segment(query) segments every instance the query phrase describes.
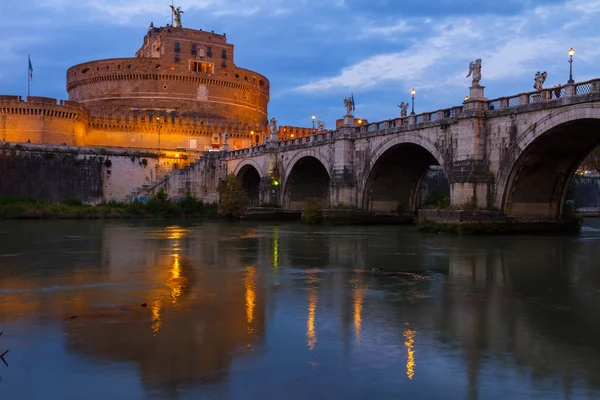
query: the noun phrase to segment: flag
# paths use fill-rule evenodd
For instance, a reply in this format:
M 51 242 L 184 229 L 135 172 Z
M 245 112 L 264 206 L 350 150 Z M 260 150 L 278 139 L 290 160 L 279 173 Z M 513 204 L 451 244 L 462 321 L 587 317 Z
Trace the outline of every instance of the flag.
M 351 96 L 352 100 L 352 111 L 355 111 L 355 102 L 354 97 L 352 92 Z
M 29 77 L 31 81 L 33 77 L 33 69 L 31 61 L 30 56 L 28 56 L 29 60 L 28 67 L 29 73 Z

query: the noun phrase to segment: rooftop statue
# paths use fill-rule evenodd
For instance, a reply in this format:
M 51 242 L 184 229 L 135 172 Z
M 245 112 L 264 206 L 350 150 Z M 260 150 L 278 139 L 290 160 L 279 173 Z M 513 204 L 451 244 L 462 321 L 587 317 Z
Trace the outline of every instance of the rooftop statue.
M 466 77 L 472 76 L 472 87 L 476 87 L 480 86 L 479 81 L 480 83 L 481 77 L 481 68 L 482 60 L 480 59 L 476 59 L 476 60 L 470 63 L 468 75 Z
M 174 27 L 182 27 L 181 18 L 181 14 L 185 13 L 183 12 L 179 6 L 175 8 L 173 5 L 170 5 L 170 8 L 171 6 L 174 18 L 173 28 Z
M 536 72 L 534 79 L 535 82 L 533 88 L 538 91 L 543 89 L 543 85 L 545 81 L 547 76 L 547 72 L 545 71 L 542 73 L 539 71 Z

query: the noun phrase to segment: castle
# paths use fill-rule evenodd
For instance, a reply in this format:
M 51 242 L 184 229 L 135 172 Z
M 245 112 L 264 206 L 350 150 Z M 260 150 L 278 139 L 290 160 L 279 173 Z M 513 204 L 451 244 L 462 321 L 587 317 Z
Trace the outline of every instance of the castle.
M 158 28 L 151 25 L 140 48 L 133 58 L 122 58 L 93 61 L 73 66 L 66 71 L 68 99 L 59 101 L 48 97 L 28 96 L 25 101 L 20 96 L 0 95 L 0 141 L 98 147 L 116 147 L 155 150 L 184 149 L 190 153 L 222 148 L 225 135 L 230 149 L 244 148 L 262 142 L 267 130 L 267 114 L 270 86 L 268 79 L 257 72 L 237 67 L 234 62 L 234 46 L 227 42 L 226 35 L 181 27 L 181 23 Z

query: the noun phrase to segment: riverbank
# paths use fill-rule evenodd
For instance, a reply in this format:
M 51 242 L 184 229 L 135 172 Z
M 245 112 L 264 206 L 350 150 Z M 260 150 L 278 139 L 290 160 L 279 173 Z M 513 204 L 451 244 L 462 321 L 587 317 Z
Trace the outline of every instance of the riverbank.
M 32 199 L 0 196 L 0 219 L 114 219 L 137 218 L 216 218 L 218 214 L 218 204 L 206 204 L 192 197 L 187 196 L 177 202 L 169 199 L 155 196 L 144 203 L 138 202 L 127 203 L 115 202 L 102 203 L 97 205 L 87 205 L 76 199 L 57 202 L 51 202 Z
M 419 231 L 437 233 L 446 233 L 463 235 L 476 234 L 541 234 L 545 233 L 576 234 L 580 231 L 583 219 L 576 215 L 557 219 L 532 219 L 508 217 L 503 215 L 496 211 L 478 210 L 420 210 L 417 226 Z

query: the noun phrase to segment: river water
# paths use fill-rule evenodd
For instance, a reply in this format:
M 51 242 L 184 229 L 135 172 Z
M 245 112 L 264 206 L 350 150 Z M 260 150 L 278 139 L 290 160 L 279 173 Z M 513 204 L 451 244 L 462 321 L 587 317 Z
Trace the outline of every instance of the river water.
M 0 399 L 421 399 L 600 399 L 600 220 L 590 220 L 579 236 L 462 237 L 418 233 L 411 227 L 311 227 L 300 225 L 193 223 L 180 222 L 0 221 L 0 332 L 0 354 L 7 349 L 8 368 L 0 363 Z M 378 276 L 365 272 L 375 267 L 402 273 Z

